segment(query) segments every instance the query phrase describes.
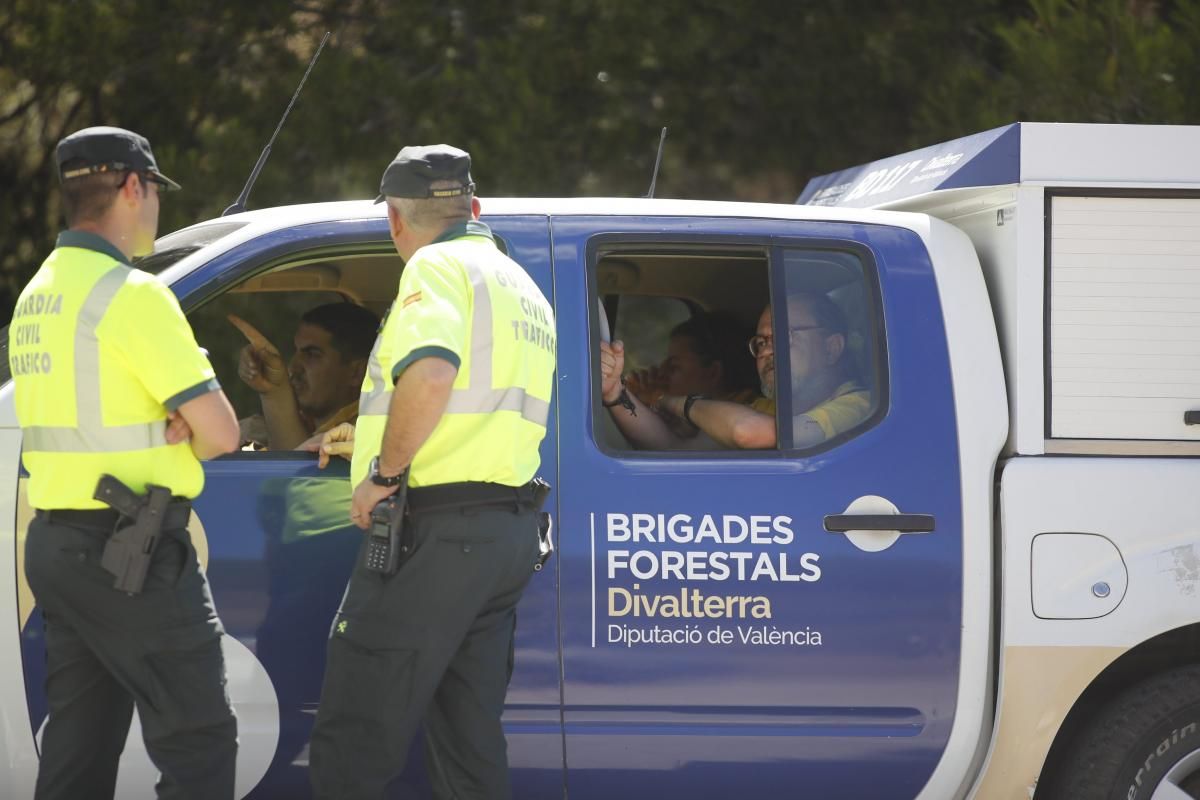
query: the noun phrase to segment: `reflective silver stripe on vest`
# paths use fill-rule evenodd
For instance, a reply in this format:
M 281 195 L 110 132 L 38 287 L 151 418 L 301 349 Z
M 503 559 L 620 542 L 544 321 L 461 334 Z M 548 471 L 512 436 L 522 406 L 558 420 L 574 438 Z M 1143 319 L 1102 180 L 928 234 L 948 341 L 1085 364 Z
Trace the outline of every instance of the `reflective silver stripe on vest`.
M 524 387 L 492 389 L 492 375 L 494 348 L 493 310 L 486 279 L 478 264 L 469 260 L 459 262 L 466 270 L 474 290 L 474 312 L 472 321 L 470 375 L 468 388 L 453 390 L 446 410 L 447 414 L 481 414 L 496 411 L 518 411 L 526 420 L 545 427 L 548 419 L 549 403 L 526 394 Z M 377 339 L 368 364 L 368 373 L 372 381 L 373 391 L 361 393 L 359 409 L 361 415 L 387 415 L 392 392 L 383 382 L 383 369 L 377 355 L 381 339 Z
M 478 264 L 473 261 L 463 262 L 474 289 L 474 311 L 471 336 L 471 368 L 469 386 L 464 390 L 457 390 L 452 393 L 451 405 L 453 405 L 453 395 L 464 391 L 471 392 L 482 392 L 491 390 L 494 349 L 493 310 L 486 278 Z
M 110 426 L 94 429 L 36 426 L 23 429 L 23 449 L 27 452 L 103 452 L 136 451 L 166 445 L 165 433 L 166 425 L 162 422 L 157 423 Z
M 387 415 L 390 400 L 390 394 L 387 386 L 384 382 L 382 366 L 378 354 L 382 341 L 383 326 L 381 326 L 368 360 L 367 374 L 371 380 L 372 387 L 371 391 L 360 393 L 359 415 Z
M 547 423 L 549 411 L 549 403 L 526 393 L 525 389 L 518 386 L 506 389 L 491 389 L 480 391 L 472 389 L 458 390 L 452 393 L 446 413 L 466 414 L 485 413 L 496 411 L 512 411 L 520 413 L 524 419 L 544 427 Z
M 81 306 L 76 322 L 74 342 L 74 376 L 77 426 L 71 427 L 34 426 L 23 429 L 23 449 L 27 452 L 111 452 L 140 450 L 166 445 L 164 421 L 116 426 L 104 426 L 102 417 L 99 343 L 96 334 L 96 329 L 112 302 L 132 271 L 126 266 L 117 266 L 102 276 L 93 287 Z

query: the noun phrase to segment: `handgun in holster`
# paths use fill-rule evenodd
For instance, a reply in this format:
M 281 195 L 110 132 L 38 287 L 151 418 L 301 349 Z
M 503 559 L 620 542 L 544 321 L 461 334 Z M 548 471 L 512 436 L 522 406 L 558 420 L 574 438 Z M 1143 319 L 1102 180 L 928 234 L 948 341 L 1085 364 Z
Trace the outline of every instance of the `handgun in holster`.
M 371 512 L 363 565 L 366 570 L 386 576 L 393 576 L 410 554 L 413 546 L 411 528 L 405 524 L 407 519 L 407 496 L 408 470 L 404 471 L 397 491 L 377 504 Z
M 533 567 L 534 571 L 541 571 L 544 566 L 554 552 L 554 546 L 552 532 L 552 521 L 550 513 L 539 511 L 551 490 L 550 484 L 540 478 L 535 478 L 532 482 L 534 510 L 538 512 L 538 553 Z
M 94 497 L 117 511 L 122 518 L 105 545 L 100 562 L 102 567 L 115 576 L 114 588 L 128 594 L 138 594 L 143 590 L 146 578 L 163 526 L 166 512 L 172 497 L 171 491 L 167 487 L 147 484 L 147 495 L 139 495 L 115 477 L 105 474 L 98 481 Z

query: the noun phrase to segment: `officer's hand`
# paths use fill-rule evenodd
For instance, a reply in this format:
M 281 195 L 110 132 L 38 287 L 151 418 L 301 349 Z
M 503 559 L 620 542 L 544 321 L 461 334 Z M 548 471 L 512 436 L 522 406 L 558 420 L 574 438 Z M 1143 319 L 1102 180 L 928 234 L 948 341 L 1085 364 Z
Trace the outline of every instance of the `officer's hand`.
M 622 391 L 621 378 L 624 362 L 624 343 L 619 340 L 610 343 L 600 342 L 601 390 L 603 402 L 610 403 L 615 401 Z
M 168 444 L 177 444 L 188 441 L 191 437 L 192 433 L 191 428 L 181 414 L 177 411 L 171 411 L 168 414 L 165 438 Z
M 323 469 L 327 466 L 332 456 L 340 456 L 348 460 L 352 459 L 354 447 L 355 426 L 351 423 L 341 423 L 323 434 L 315 435 L 300 445 L 297 449 L 318 453 L 318 466 Z
M 350 516 L 351 522 L 364 530 L 370 526 L 370 516 L 372 511 L 378 503 L 398 490 L 398 486 L 385 487 L 375 484 L 369 478 L 361 481 L 355 489 L 353 495 Z
M 236 315 L 230 314 L 226 317 L 245 337 L 249 343 L 239 352 L 238 376 L 251 388 L 261 394 L 269 394 L 289 386 L 286 365 L 282 356 L 276 347 L 252 325 Z

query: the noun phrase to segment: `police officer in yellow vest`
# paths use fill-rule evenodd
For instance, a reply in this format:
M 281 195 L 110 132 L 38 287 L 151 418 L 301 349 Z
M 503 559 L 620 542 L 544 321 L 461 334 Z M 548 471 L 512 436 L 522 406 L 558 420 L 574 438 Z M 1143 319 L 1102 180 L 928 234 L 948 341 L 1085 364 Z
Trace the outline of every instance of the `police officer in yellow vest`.
M 363 387 L 352 462 L 352 521 L 365 528 L 375 505 L 395 492 L 402 474 L 408 469 L 408 554 L 393 575 L 372 571 L 359 559 L 331 632 L 325 680 L 311 744 L 312 783 L 317 800 L 380 800 L 389 781 L 401 771 L 417 726 L 425 724 L 426 763 L 435 798 L 510 798 L 505 739 L 500 720 L 512 664 L 516 608 L 537 556 L 537 491 L 531 483 L 540 462 L 538 447 L 546 432 L 555 361 L 555 327 L 551 305 L 521 267 L 499 251 L 487 226 L 479 222 L 468 154 L 453 146 L 405 147 L 383 173 L 380 201 L 386 199 L 391 238 L 406 263 L 396 298 L 375 345 Z
M 191 499 L 201 491 L 204 478 L 199 461 L 237 448 L 237 421 L 172 292 L 153 276 L 130 267 L 130 258 L 152 252 L 161 192 L 180 188 L 159 171 L 146 138 L 112 126 L 77 131 L 59 142 L 56 154 L 68 227 L 18 300 L 8 336 L 30 505 L 36 509 L 26 539 L 25 570 L 45 623 L 48 708 L 35 796 L 39 800 L 113 798 L 119 759 L 136 705 L 149 755 L 161 773 L 157 797 L 231 800 L 234 789 L 236 722 L 225 691 L 225 669 L 219 642 L 223 631 L 187 531 Z M 141 592 L 119 592 L 100 558 L 114 529 L 131 521 L 94 498 L 100 476 L 110 474 L 139 494 L 149 485 L 167 486 L 171 496 Z

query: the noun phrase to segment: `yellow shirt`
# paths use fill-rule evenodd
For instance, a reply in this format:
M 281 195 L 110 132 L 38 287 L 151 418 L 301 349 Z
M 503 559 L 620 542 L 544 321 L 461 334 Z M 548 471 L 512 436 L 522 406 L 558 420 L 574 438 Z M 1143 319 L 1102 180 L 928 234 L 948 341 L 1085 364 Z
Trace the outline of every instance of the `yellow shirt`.
M 847 381 L 838 387 L 831 398 L 803 413 L 819 424 L 827 439 L 853 428 L 866 419 L 871 410 L 871 397 L 870 392 L 854 381 Z
M 748 404 L 752 409 L 771 416 L 774 416 L 776 412 L 776 406 L 774 398 L 759 396 Z
M 16 413 L 23 432 L 23 462 L 29 473 L 29 500 L 36 509 L 105 508 L 92 497 L 101 474 L 110 473 L 140 493 L 148 482 L 169 487 L 176 496 L 195 497 L 204 486 L 203 470 L 187 442 L 168 446 L 164 440 L 167 414 L 189 400 L 219 388 L 212 366 L 200 349 L 173 293 L 154 276 L 129 267 L 120 251 L 96 234 L 70 230 L 61 234 L 56 247 L 20 295 L 9 331 L 9 359 L 14 381 Z
M 322 434 L 343 423 L 355 423 L 359 411 L 357 401 L 345 406 L 339 410 L 320 424 L 316 426 L 311 435 Z
M 866 419 L 871 409 L 871 393 L 855 381 L 851 380 L 840 384 L 830 398 L 805 412 L 802 416 L 808 416 L 820 426 L 827 439 L 853 428 Z M 774 416 L 776 412 L 776 404 L 774 398 L 759 397 L 749 404 L 751 408 L 762 413 Z
M 411 363 L 425 357 L 443 358 L 458 369 L 447 410 L 412 462 L 409 481 L 413 487 L 458 482 L 489 482 L 512 486 L 522 485 L 534 477 L 540 462 L 538 448 L 545 435 L 555 367 L 556 334 L 553 310 L 541 291 L 520 266 L 499 251 L 486 225 L 474 221 L 449 228 L 437 241 L 418 250 L 404 267 L 397 296 L 374 347 L 363 386 L 351 474 L 354 486 L 367 476 L 369 463 L 380 451 L 394 382 Z

